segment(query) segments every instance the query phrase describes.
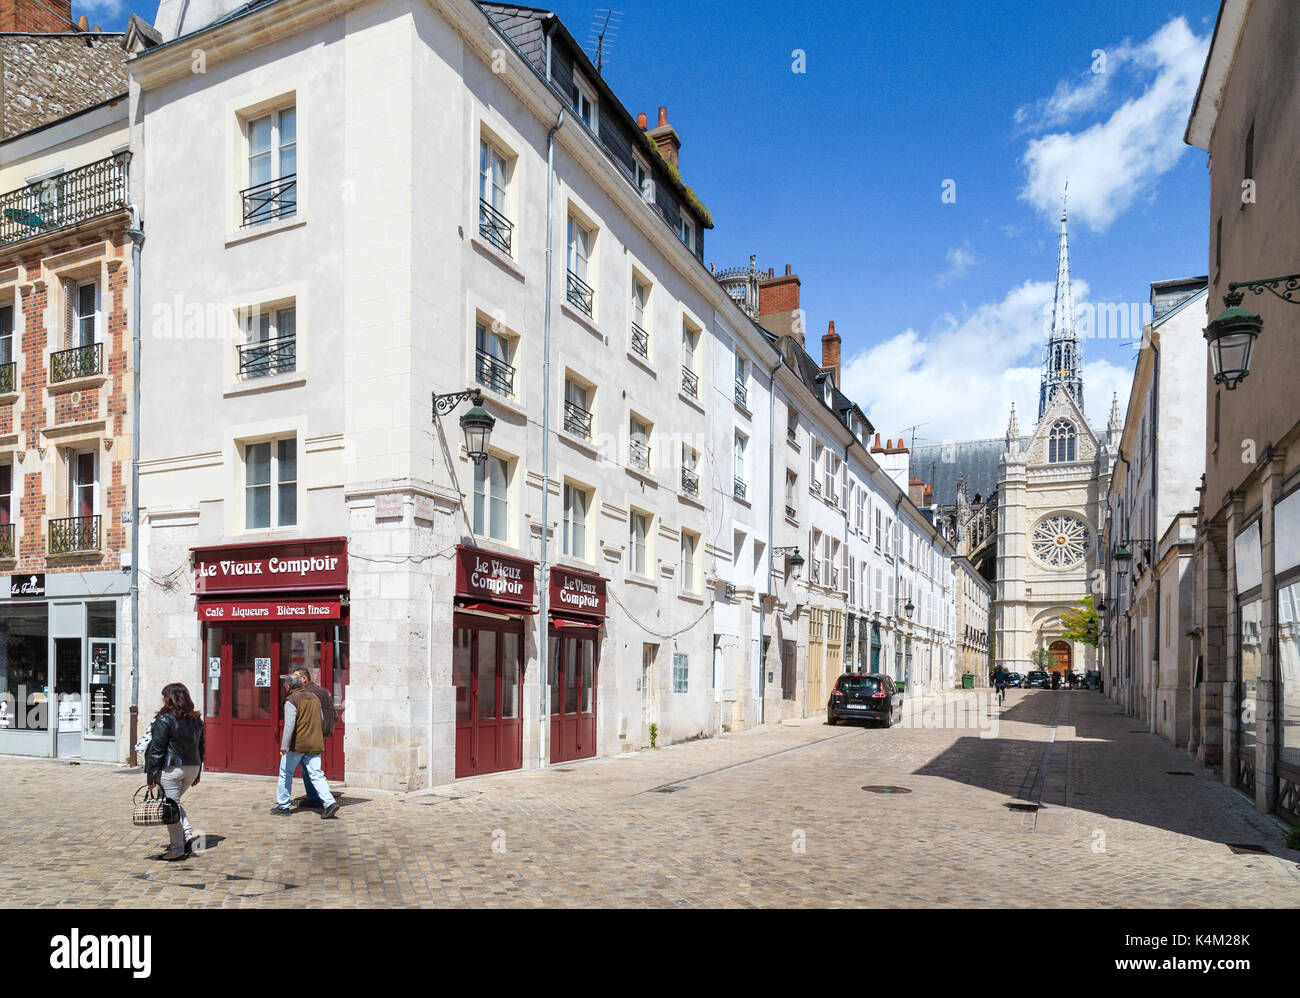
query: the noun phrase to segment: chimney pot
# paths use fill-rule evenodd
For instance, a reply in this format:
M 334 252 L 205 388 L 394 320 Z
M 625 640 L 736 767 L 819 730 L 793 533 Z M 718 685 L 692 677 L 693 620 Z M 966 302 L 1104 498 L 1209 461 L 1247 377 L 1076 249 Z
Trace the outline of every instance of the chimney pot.
M 78 18 L 77 24 L 81 31 L 88 31 L 89 27 L 89 23 L 85 13 Z
M 791 265 L 786 263 L 785 268 L 785 275 L 791 275 Z
M 660 106 L 658 110 L 658 116 L 657 127 L 660 127 L 668 125 L 666 106 Z
M 638 114 L 637 119 L 637 123 L 640 129 L 643 131 L 647 130 L 648 126 L 648 119 L 646 113 L 643 112 Z

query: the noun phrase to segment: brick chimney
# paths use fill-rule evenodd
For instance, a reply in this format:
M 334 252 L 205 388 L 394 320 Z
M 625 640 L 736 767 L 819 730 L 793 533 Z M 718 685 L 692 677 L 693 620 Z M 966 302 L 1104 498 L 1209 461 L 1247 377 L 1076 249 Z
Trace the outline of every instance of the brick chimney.
M 828 331 L 822 338 L 822 356 L 821 365 L 822 369 L 832 372 L 837 388 L 840 384 L 841 354 L 841 339 L 835 331 L 835 324 L 832 319 L 829 323 Z
M 668 123 L 666 107 L 660 106 L 658 110 L 658 121 L 655 127 L 646 131 L 647 135 L 655 145 L 661 157 L 675 168 L 679 167 L 679 153 L 681 145 L 681 140 L 673 126 Z M 645 115 L 638 115 L 638 123 L 644 128 Z
M 776 275 L 774 269 L 769 268 L 766 277 L 759 277 L 759 324 L 776 336 L 795 336 L 803 347 L 805 340 L 802 326 L 796 323 L 796 316 L 800 314 L 800 279 L 792 270 L 791 265 L 787 264 L 783 275 Z
M 43 33 L 67 33 L 77 30 L 71 22 L 71 0 L 43 0 L 43 4 L 30 0 L 0 0 L 0 32 Z

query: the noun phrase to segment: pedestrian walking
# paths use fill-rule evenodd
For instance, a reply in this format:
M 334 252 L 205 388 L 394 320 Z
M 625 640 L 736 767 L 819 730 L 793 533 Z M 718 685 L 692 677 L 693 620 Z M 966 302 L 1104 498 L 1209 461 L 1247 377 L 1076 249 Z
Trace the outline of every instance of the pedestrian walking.
M 170 683 L 162 689 L 162 705 L 152 722 L 145 758 L 147 781 L 150 786 L 160 786 L 164 795 L 178 804 L 179 822 L 167 825 L 170 845 L 160 858 L 170 861 L 183 860 L 190 850 L 194 838 L 191 825 L 185 810 L 180 804 L 181 797 L 189 788 L 199 783 L 205 751 L 204 723 L 186 686 L 181 683 Z
M 303 679 L 304 689 L 315 696 L 320 701 L 322 714 L 321 721 L 322 740 L 328 739 L 332 736 L 335 720 L 335 709 L 332 695 L 313 681 L 310 670 L 303 665 L 292 670 Z M 302 773 L 305 796 L 304 807 L 314 809 L 324 809 L 324 802 L 317 793 L 304 767 Z
M 302 676 L 295 673 L 282 677 L 289 694 L 284 703 L 284 725 L 281 748 L 282 763 L 277 790 L 277 804 L 270 813 L 280 815 L 291 814 L 291 790 L 294 772 L 301 764 L 305 780 L 309 779 L 324 806 L 321 815 L 322 819 L 329 819 L 338 811 L 338 804 L 330 792 L 321 767 L 320 758 L 324 745 L 321 729 L 322 715 L 320 700 L 306 689 Z

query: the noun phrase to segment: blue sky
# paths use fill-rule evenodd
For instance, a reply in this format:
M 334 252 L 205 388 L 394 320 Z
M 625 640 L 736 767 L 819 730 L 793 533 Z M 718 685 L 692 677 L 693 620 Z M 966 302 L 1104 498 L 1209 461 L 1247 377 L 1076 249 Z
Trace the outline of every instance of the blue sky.
M 1061 189 L 1069 178 L 1072 270 L 1082 314 L 1093 304 L 1145 303 L 1151 281 L 1202 274 L 1207 270 L 1208 178 L 1204 153 L 1181 143 L 1218 0 L 1064 3 L 1018 0 L 999 3 L 708 4 L 628 1 L 606 50 L 605 77 L 633 114 L 665 106 L 682 139 L 681 173 L 710 209 L 718 226 L 706 236 L 706 260 L 720 267 L 744 263 L 755 252 L 762 267 L 791 265 L 800 276 L 812 355 L 830 319 L 843 339 L 846 386 L 886 437 L 918 422 L 917 442 L 1002 434 L 1010 402 L 1035 417 L 1044 305 L 1052 298 Z M 1090 337 L 1084 345 L 1087 408 L 1093 424 L 1103 424 L 1113 390 L 1125 401 L 1135 355 L 1129 340 Z M 73 4 L 108 29 L 121 28 L 131 8 L 151 21 L 157 3 Z M 580 43 L 587 41 L 598 7 L 567 0 L 552 5 Z M 804 52 L 806 73 L 793 72 L 795 49 Z M 955 202 L 943 202 L 944 181 L 955 182 Z

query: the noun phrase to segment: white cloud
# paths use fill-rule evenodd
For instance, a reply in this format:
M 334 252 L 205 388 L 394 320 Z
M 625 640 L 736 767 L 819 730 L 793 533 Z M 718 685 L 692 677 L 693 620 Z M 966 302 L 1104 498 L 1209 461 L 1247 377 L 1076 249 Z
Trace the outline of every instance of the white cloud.
M 1054 283 L 1028 281 L 1010 290 L 1000 302 L 983 304 L 963 317 L 945 316 L 936 330 L 927 335 L 910 328 L 846 359 L 842 376 L 844 392 L 859 403 L 883 437 L 897 436 L 912 423 L 927 423 L 918 432 L 918 441 L 935 442 L 999 437 L 1004 434 L 1011 403 L 1016 402 L 1022 432 L 1028 433 L 1036 419 L 1045 323 L 1050 317 Z M 1102 427 L 1107 419 L 1112 391 L 1119 391 L 1123 407 L 1132 373 L 1104 359 L 1084 363 L 1085 407 L 1091 423 Z M 1082 302 L 1089 292 L 1085 281 L 1074 280 L 1075 297 Z
M 965 242 L 962 246 L 950 247 L 945 254 L 945 258 L 948 265 L 946 270 L 935 278 L 932 286 L 941 287 L 964 276 L 981 261 L 970 248 L 969 242 Z
M 85 14 L 92 25 L 97 17 L 103 20 L 113 19 L 118 17 L 126 12 L 125 0 L 77 0 L 76 7 L 74 11 L 74 20 L 81 14 Z
M 1049 100 L 1015 112 L 1018 123 L 1034 118 L 1040 127 L 1049 127 L 1077 114 L 1098 109 L 1112 88 L 1111 76 L 1151 77 L 1143 90 L 1115 109 L 1107 119 L 1075 132 L 1058 132 L 1029 140 L 1022 162 L 1028 175 L 1020 196 L 1053 221 L 1059 216 L 1061 194 L 1068 179 L 1071 215 L 1098 232 L 1103 231 L 1140 196 L 1151 193 L 1155 180 L 1168 171 L 1187 148 L 1181 138 L 1208 47 L 1208 38 L 1194 34 L 1181 16 L 1168 22 L 1140 46 L 1120 45 L 1109 55 L 1107 73 L 1100 79 L 1061 85 Z

